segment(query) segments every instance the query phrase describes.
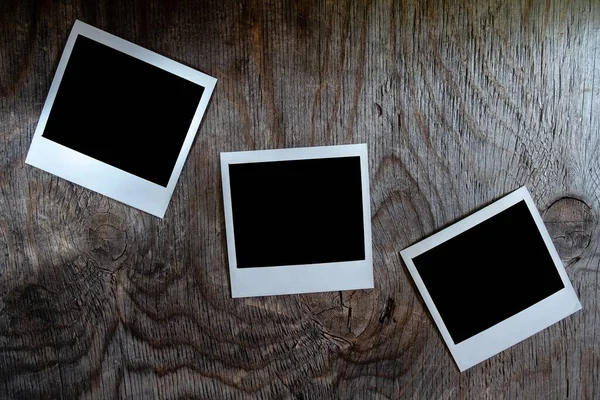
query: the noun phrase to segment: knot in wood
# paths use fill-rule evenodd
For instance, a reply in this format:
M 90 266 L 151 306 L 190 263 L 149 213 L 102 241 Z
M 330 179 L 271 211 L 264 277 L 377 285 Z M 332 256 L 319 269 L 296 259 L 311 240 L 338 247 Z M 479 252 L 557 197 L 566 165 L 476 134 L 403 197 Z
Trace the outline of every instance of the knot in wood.
M 118 261 L 124 254 L 127 247 L 127 234 L 125 229 L 123 220 L 119 217 L 110 213 L 98 213 L 93 215 L 88 224 L 88 241 L 89 251 L 102 268 L 113 270 L 117 268 L 120 263 Z
M 566 265 L 578 260 L 590 243 L 596 226 L 596 219 L 592 210 L 585 202 L 571 197 L 565 197 L 556 201 L 544 212 L 543 217 L 545 224 L 560 257 Z

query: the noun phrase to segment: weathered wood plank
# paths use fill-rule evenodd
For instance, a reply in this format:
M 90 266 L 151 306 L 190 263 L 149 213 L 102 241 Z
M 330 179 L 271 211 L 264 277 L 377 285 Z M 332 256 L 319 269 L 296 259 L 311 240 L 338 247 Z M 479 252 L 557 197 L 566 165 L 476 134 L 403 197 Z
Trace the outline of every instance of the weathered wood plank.
M 311 398 L 598 398 L 600 384 L 599 239 L 600 181 L 599 88 L 600 4 L 593 0 L 526 2 L 485 0 L 475 2 L 449 1 L 259 2 L 135 1 L 128 3 L 67 0 L 59 4 L 8 0 L 0 3 L 0 398 Z M 220 78 L 217 88 L 166 215 L 162 221 L 23 164 L 25 155 L 69 30 L 77 18 Z M 234 300 L 229 297 L 218 153 L 224 151 L 351 143 L 369 143 L 376 286 L 375 290 Z M 581 312 L 460 375 L 399 258 L 399 250 L 522 185 L 527 185 L 544 214 L 584 307 Z

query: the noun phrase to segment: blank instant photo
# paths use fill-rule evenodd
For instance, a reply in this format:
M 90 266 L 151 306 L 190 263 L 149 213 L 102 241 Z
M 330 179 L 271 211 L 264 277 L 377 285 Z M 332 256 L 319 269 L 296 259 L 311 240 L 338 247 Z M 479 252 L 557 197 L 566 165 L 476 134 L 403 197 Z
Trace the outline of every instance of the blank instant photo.
M 411 274 L 433 318 L 460 370 L 463 371 L 477 364 L 580 310 L 581 306 L 539 213 L 527 189 L 523 187 L 516 191 L 428 238 L 402 251 L 401 255 Z
M 228 254 L 232 293 L 232 297 L 244 297 L 373 288 L 372 251 L 367 146 L 362 144 L 321 147 L 221 153 L 221 164 Z
M 216 79 L 79 21 L 76 21 L 67 42 L 39 120 L 27 158 L 26 163 L 159 217 L 163 217 L 215 85 Z

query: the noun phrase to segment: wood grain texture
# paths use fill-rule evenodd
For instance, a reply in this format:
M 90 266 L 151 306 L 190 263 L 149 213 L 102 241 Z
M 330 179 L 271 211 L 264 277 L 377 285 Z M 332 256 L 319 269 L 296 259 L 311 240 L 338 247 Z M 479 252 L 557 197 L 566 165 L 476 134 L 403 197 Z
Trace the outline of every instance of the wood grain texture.
M 600 398 L 600 233 L 597 221 L 600 208 L 600 3 L 594 0 L 500 1 L 324 1 L 272 2 L 223 0 L 211 2 L 139 0 L 130 2 L 60 1 L 0 1 L 0 399 L 152 399 L 311 399 Z M 68 33 L 76 18 L 217 77 L 219 83 L 163 221 L 23 164 L 25 156 Z M 221 151 L 276 148 L 367 142 L 369 147 L 375 290 L 230 300 L 218 156 Z M 399 257 L 398 251 L 525 184 L 550 226 L 584 310 L 462 374 L 456 368 Z M 561 232 L 576 232 L 575 221 L 586 235 L 561 242 Z

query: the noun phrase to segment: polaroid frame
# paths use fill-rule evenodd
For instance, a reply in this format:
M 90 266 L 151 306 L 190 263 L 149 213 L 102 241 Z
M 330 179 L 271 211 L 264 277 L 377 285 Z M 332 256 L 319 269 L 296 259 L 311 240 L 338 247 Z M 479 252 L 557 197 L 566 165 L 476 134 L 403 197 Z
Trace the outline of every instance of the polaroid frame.
M 232 297 L 247 297 L 362 289 L 373 288 L 372 242 L 367 144 L 358 144 L 303 148 L 233 152 L 221 153 L 221 166 L 228 256 Z M 250 268 L 237 268 L 229 171 L 229 165 L 262 162 L 347 157 L 359 155 L 361 174 L 365 255 L 365 260 L 313 264 L 260 267 Z
M 527 188 L 523 186 L 515 191 L 445 229 L 403 250 L 400 254 L 456 363 L 461 372 L 489 358 L 539 332 L 581 309 L 581 305 L 574 290 L 563 265 Z M 540 233 L 563 283 L 564 288 L 535 304 L 489 328 L 455 345 L 412 259 L 418 256 L 494 216 L 524 200 Z
M 217 81 L 212 77 L 127 41 L 77 20 L 72 28 L 59 63 L 37 125 L 27 157 L 26 163 L 84 187 L 161 218 L 163 218 L 177 182 Z M 83 36 L 105 45 L 204 87 L 203 91 L 166 188 L 47 139 L 42 136 L 44 131 L 61 82 L 76 40 L 79 35 Z

